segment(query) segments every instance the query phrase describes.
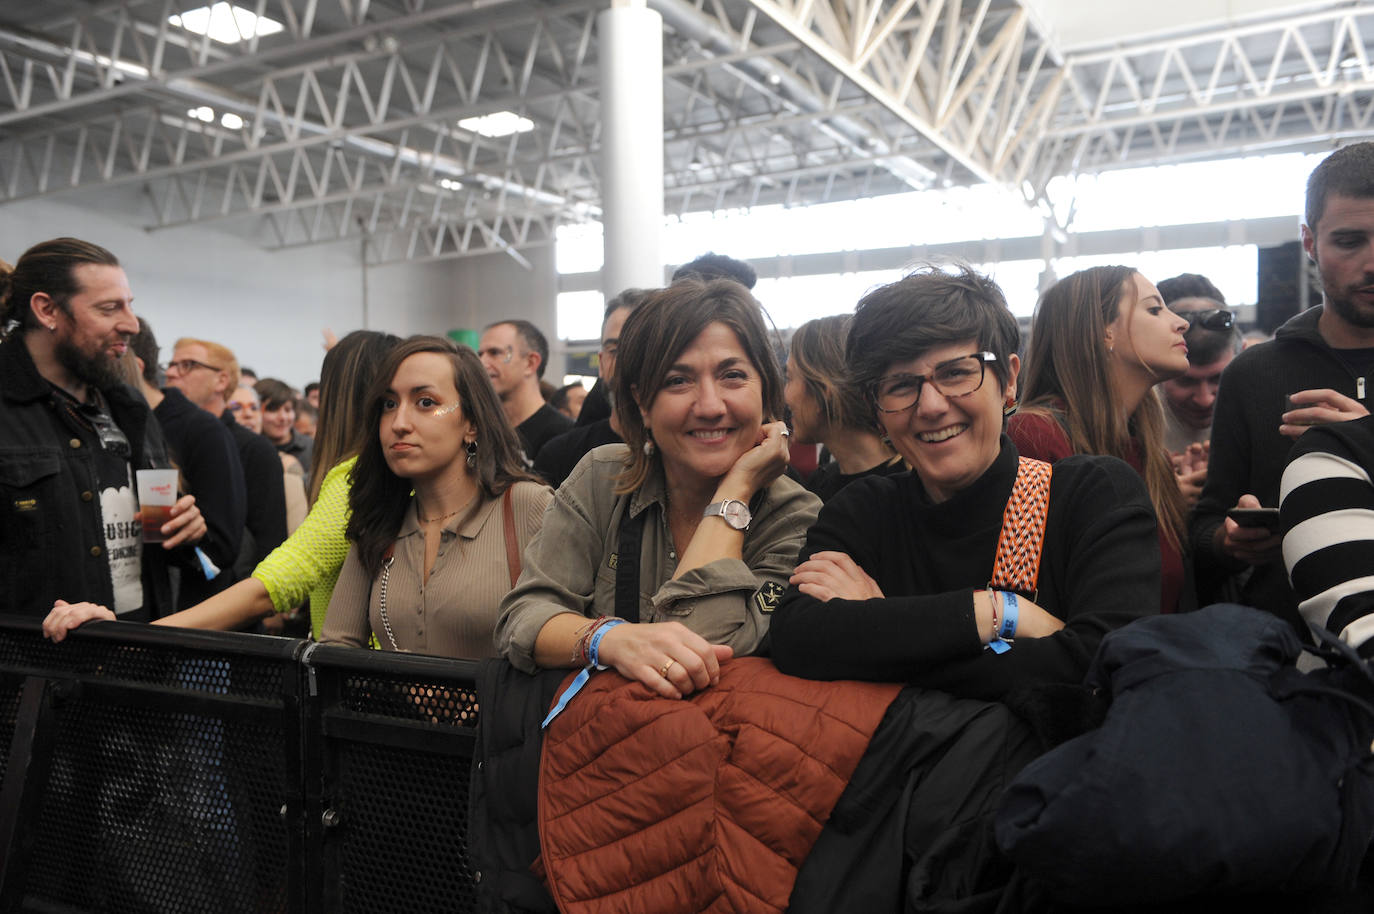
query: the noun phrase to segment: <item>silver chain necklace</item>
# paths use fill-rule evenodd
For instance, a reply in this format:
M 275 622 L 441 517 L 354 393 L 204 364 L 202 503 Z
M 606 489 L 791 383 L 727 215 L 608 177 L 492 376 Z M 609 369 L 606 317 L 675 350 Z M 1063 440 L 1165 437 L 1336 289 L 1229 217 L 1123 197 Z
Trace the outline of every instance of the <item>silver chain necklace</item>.
M 394 651 L 404 652 L 399 646 L 396 640 L 388 617 L 386 597 L 390 570 L 395 559 L 394 554 L 385 560 L 381 574 L 379 600 L 379 609 L 384 629 Z

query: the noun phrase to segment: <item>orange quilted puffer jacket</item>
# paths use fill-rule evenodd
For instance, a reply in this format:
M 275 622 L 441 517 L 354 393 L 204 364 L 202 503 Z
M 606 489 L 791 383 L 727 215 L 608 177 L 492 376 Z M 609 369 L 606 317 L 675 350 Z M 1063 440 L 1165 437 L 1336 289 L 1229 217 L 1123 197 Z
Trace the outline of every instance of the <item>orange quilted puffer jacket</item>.
M 765 658 L 744 658 L 724 663 L 720 683 L 684 700 L 666 700 L 612 672 L 596 675 L 549 727 L 544 740 L 539 781 L 539 824 L 543 863 L 552 894 L 564 914 L 599 912 L 779 912 L 785 910 L 796 876 L 900 685 L 811 681 L 783 675 Z

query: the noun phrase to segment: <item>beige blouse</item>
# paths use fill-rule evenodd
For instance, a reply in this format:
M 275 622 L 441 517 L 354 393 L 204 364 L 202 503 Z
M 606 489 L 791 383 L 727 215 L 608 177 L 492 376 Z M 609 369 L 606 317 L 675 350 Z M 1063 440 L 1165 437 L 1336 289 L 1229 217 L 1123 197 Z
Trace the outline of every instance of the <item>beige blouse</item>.
M 427 583 L 422 582 L 424 539 L 412 500 L 397 539 L 387 583 L 387 617 L 398 645 L 404 651 L 476 660 L 497 655 L 492 635 L 502 599 L 511 587 L 500 498 L 481 500 L 471 511 L 444 524 L 437 558 Z M 350 549 L 332 596 L 320 638 L 321 642 L 365 647 L 374 633 L 382 649 L 393 650 L 380 614 L 380 577 L 369 578 L 354 550 Z M 512 488 L 512 506 L 521 552 L 540 527 L 553 490 L 531 482 L 519 482 Z

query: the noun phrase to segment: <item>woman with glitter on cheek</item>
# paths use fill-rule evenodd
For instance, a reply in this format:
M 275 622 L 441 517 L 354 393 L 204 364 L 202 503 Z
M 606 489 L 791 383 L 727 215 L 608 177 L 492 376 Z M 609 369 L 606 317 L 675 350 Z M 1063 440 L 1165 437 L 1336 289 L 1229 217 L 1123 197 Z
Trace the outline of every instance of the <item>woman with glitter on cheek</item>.
M 492 634 L 501 600 L 513 584 L 520 565 L 519 551 L 538 529 L 551 492 L 523 468 L 517 440 L 475 353 L 439 338 L 420 336 L 401 343 L 384 364 L 369 400 L 369 425 L 377 431 L 360 455 L 353 476 L 348 537 L 352 544 L 326 615 L 321 641 L 361 646 L 373 640 L 383 649 L 476 659 L 495 655 Z M 514 548 L 508 543 L 507 526 L 515 529 Z

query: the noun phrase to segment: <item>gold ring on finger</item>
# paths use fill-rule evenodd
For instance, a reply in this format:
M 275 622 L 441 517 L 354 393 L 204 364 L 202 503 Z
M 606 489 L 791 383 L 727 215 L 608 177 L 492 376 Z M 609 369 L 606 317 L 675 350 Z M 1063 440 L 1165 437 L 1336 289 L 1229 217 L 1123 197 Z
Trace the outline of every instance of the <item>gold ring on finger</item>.
M 667 679 L 667 675 L 670 668 L 676 661 L 671 657 L 662 667 L 659 671 L 659 675 L 663 678 Z

